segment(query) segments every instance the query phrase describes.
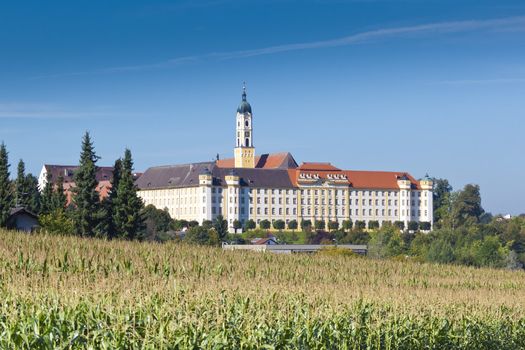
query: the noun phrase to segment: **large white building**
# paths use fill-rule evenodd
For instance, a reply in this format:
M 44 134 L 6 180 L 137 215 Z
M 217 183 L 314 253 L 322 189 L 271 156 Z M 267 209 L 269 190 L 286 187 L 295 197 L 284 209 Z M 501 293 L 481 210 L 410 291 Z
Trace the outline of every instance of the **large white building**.
M 173 218 L 198 221 L 211 220 L 222 214 L 232 230 L 235 219 L 243 223 L 252 218 L 258 226 L 262 220 L 289 222 L 294 219 L 300 224 L 302 220 L 309 220 L 313 223 L 317 220 L 342 222 L 346 220 L 369 222 L 373 220 L 379 223 L 401 221 L 407 226 L 410 221 L 433 223 L 432 182 L 427 176 L 418 181 L 406 172 L 364 171 L 342 170 L 328 163 L 303 163 L 299 166 L 290 153 L 266 154 L 256 157 L 253 141 L 253 130 L 252 109 L 246 98 L 246 92 L 244 88 L 241 102 L 237 110 L 234 158 L 209 162 L 153 167 L 148 169 L 136 182 L 140 195 L 146 205 L 151 204 L 160 209 L 167 209 Z

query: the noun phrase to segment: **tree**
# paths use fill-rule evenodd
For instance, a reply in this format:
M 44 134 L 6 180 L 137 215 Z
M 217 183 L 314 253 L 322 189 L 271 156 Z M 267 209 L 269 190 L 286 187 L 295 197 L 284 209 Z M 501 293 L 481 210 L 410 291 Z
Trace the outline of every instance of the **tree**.
M 434 218 L 434 222 L 440 221 L 442 212 L 441 208 L 447 205 L 449 195 L 452 191 L 452 187 L 449 183 L 447 179 L 433 178 L 433 204 Z
M 279 219 L 273 222 L 273 228 L 277 230 L 282 231 L 285 227 L 285 222 L 283 220 Z
M 52 210 L 53 212 L 53 185 L 51 179 L 51 174 L 47 172 L 46 178 L 45 185 L 43 189 L 42 190 L 40 201 L 40 210 L 41 214 L 47 214 L 51 213 Z
M 51 201 L 52 203 L 52 208 L 53 210 L 58 209 L 64 209 L 67 203 L 67 198 L 64 189 L 64 185 L 63 187 L 64 180 L 62 176 L 59 176 L 57 182 L 56 187 L 52 195 Z
M 16 206 L 20 206 L 26 208 L 33 213 L 38 214 L 40 206 L 40 194 L 38 190 L 38 180 L 31 174 L 25 174 L 25 165 L 22 159 L 20 159 L 17 169 L 17 177 L 15 183 L 15 202 Z
M 194 227 L 199 226 L 199 222 L 196 220 L 190 220 L 188 223 L 188 227 L 190 228 Z
M 57 234 L 61 235 L 68 234 L 73 234 L 75 229 L 74 221 L 67 215 L 64 209 L 55 209 L 47 214 L 43 214 L 39 216 L 39 223 L 44 231 L 50 234 Z
M 104 233 L 101 227 L 107 214 L 103 209 L 100 202 L 98 193 L 96 190 L 98 183 L 96 177 L 96 163 L 99 158 L 95 155 L 93 144 L 87 131 L 82 139 L 82 148 L 78 170 L 74 174 L 75 187 L 73 190 L 73 201 L 76 208 L 74 212 L 74 217 L 75 227 L 78 235 L 85 236 L 102 236 Z
M 415 221 L 412 221 L 408 222 L 408 230 L 411 231 L 417 231 L 419 228 L 419 223 Z
M 224 241 L 228 233 L 228 224 L 226 220 L 224 219 L 222 215 L 218 215 L 214 221 L 214 229 L 218 237 L 218 240 L 222 242 L 223 241 Z
M 487 236 L 482 240 L 476 241 L 473 246 L 472 251 L 473 249 L 474 260 L 477 266 L 500 267 L 504 267 L 506 264 L 506 259 L 509 253 L 507 249 L 503 247 L 496 236 Z
M 40 192 L 38 188 L 38 179 L 30 173 L 26 177 L 26 184 L 27 188 L 28 196 L 26 204 L 27 208 L 32 212 L 38 215 L 40 211 L 41 197 Z
M 366 228 L 366 222 L 362 220 L 356 220 L 355 223 L 355 228 L 359 230 L 362 230 Z
M 266 230 L 270 229 L 271 225 L 270 221 L 265 219 L 261 221 L 260 221 L 259 225 L 261 229 L 265 229 Z
M 140 212 L 144 206 L 142 199 L 137 194 L 137 189 L 133 179 L 133 163 L 130 149 L 126 149 L 122 163 L 120 178 L 118 185 L 116 198 L 113 204 L 114 210 L 114 214 L 113 219 L 117 236 L 122 238 L 131 239 L 135 239 L 140 238 L 141 234 L 144 229 L 144 219 Z
M 117 201 L 117 193 L 122 172 L 122 159 L 118 158 L 114 163 L 111 181 L 111 186 L 108 197 L 104 199 L 102 204 L 108 214 L 106 219 L 107 223 L 108 236 L 111 238 L 117 237 L 117 230 L 115 226 L 114 218 L 116 214 L 115 206 Z M 154 214 L 151 208 L 142 213 L 145 214 L 146 230 L 146 236 L 154 237 L 158 232 L 155 225 L 153 217 L 148 216 Z
M 166 210 L 161 210 L 150 204 L 142 210 L 142 216 L 145 220 L 146 230 L 146 236 L 150 239 L 157 240 L 160 234 L 168 232 L 170 229 L 173 221 L 168 211 Z
M 314 226 L 315 224 L 315 229 L 318 230 L 324 230 L 326 226 L 325 221 L 323 220 L 316 220 Z
M 5 227 L 13 204 L 13 198 L 12 187 L 11 182 L 9 178 L 10 175 L 9 170 L 8 153 L 5 145 L 3 142 L 0 146 L 0 227 Z
M 213 228 L 213 222 L 210 220 L 203 220 L 202 225 L 203 228 L 209 229 Z
M 378 221 L 376 220 L 370 220 L 368 223 L 368 229 L 375 230 L 373 229 L 378 229 L 379 227 L 380 226 Z
M 481 205 L 481 200 L 480 189 L 479 185 L 467 184 L 462 191 L 459 192 L 456 202 L 454 203 L 456 208 L 455 212 L 456 212 L 461 223 L 463 223 L 470 218 L 474 219 L 476 223 L 484 212 L 484 210 Z
M 429 231 L 431 228 L 431 223 L 429 222 L 420 222 L 419 225 L 420 229 L 424 231 Z
M 254 220 L 252 219 L 250 219 L 245 222 L 245 229 L 248 230 L 252 230 L 256 228 L 256 224 Z
M 298 223 L 297 220 L 292 220 L 288 222 L 288 229 L 293 230 L 291 231 L 295 231 L 298 227 Z
M 236 233 L 237 231 L 238 230 L 242 228 L 242 223 L 238 220 L 237 219 L 233 221 L 233 227 L 235 231 Z
M 353 224 L 352 220 L 344 220 L 342 223 L 342 227 L 344 231 L 347 231 L 352 229 Z
M 301 229 L 304 231 L 310 231 L 312 227 L 312 223 L 311 220 L 302 220 L 301 223 Z
M 16 206 L 21 206 L 25 207 L 28 200 L 28 190 L 26 184 L 25 165 L 22 159 L 20 159 L 17 168 L 17 177 L 15 183 L 15 200 Z
M 196 226 L 190 228 L 187 232 L 184 239 L 187 243 L 202 245 L 218 245 L 217 234 L 214 229 L 208 230 L 200 226 Z
M 328 229 L 331 231 L 335 231 L 339 229 L 339 222 L 337 221 L 330 221 L 328 224 Z
M 405 225 L 403 221 L 394 221 L 394 223 L 393 223 L 395 227 L 396 227 L 400 230 L 404 230 L 405 226 Z

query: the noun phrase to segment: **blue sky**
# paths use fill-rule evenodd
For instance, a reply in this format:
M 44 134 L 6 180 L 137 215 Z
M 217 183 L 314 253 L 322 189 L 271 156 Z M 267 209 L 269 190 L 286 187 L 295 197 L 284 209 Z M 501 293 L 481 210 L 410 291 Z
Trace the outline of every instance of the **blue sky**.
M 233 155 L 235 110 L 240 100 L 242 81 L 247 81 L 248 99 L 254 110 L 254 142 L 258 153 L 290 151 L 298 161 L 327 161 L 346 169 L 407 171 L 419 178 L 426 174 L 449 179 L 456 190 L 469 182 L 481 185 L 484 208 L 495 213 L 525 213 L 525 158 L 525 5 L 523 1 L 376 0 L 266 0 L 187 0 L 183 1 L 5 1 L 0 3 L 0 139 L 7 144 L 14 174 L 19 157 L 24 159 L 30 172 L 38 173 L 43 163 L 77 163 L 84 130 L 91 131 L 101 165 L 110 165 L 128 146 L 133 152 L 137 171 L 156 165 L 211 160 L 217 152 L 224 158 Z

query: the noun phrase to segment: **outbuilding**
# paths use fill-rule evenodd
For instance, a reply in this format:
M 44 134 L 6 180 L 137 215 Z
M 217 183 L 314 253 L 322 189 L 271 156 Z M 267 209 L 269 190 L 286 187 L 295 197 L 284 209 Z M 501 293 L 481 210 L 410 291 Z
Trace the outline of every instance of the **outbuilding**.
M 34 230 L 38 227 L 38 219 L 37 215 L 23 207 L 18 207 L 11 209 L 9 217 L 7 221 L 7 228 L 21 231 L 30 232 Z

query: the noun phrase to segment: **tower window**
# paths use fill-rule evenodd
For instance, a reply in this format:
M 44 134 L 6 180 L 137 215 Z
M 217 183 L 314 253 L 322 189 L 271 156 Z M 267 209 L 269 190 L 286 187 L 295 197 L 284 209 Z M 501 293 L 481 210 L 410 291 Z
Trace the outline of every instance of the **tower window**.
M 250 142 L 248 138 L 246 138 L 245 142 L 246 140 L 245 144 L 246 142 L 246 147 L 250 147 Z
M 245 126 L 248 127 L 249 126 L 249 122 L 247 119 L 245 122 Z

